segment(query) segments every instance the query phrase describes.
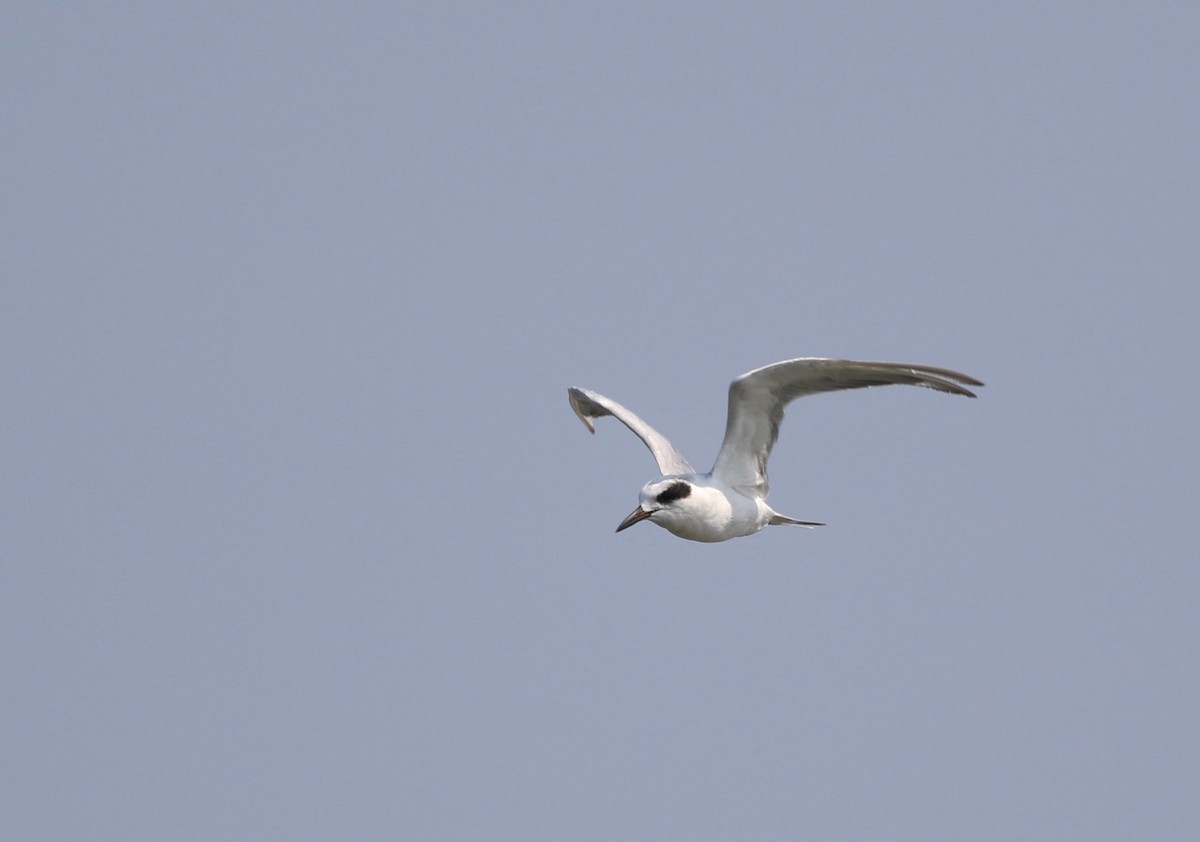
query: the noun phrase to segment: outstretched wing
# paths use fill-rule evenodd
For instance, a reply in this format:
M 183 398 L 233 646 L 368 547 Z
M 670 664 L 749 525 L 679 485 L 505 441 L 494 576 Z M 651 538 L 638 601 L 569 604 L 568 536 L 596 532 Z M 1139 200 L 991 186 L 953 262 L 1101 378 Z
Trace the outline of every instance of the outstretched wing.
M 767 460 L 777 439 L 786 404 L 798 397 L 823 392 L 895 384 L 916 385 L 974 398 L 974 394 L 961 384 L 983 386 L 981 382 L 962 373 L 928 366 L 886 362 L 866 362 L 819 358 L 801 358 L 768 365 L 740 376 L 730 384 L 726 434 L 712 471 L 713 477 L 759 497 L 765 497 L 768 491 Z
M 595 432 L 593 419 L 605 416 L 612 416 L 622 423 L 641 439 L 653 455 L 662 475 L 693 474 L 694 469 L 666 438 L 632 412 L 613 400 L 589 390 L 569 387 L 568 392 L 571 407 L 591 432 Z

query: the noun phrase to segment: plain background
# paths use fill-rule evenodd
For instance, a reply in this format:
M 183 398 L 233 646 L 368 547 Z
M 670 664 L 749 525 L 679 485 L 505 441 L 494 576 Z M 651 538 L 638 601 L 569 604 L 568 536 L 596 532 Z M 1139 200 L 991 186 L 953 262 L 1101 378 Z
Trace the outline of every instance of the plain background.
M 0 570 L 0 836 L 16 840 L 466 839 L 1179 840 L 1200 838 L 1200 577 L 1197 572 L 1200 159 L 1200 13 L 1194 3 L 413 3 L 15 4 L 1 13 L 3 560 Z M 727 382 L 750 367 L 802 355 L 904 360 L 958 368 L 988 382 L 977 402 L 904 387 L 816 397 L 792 405 L 772 462 L 773 506 L 829 527 L 782 529 L 714 546 L 684 542 L 649 524 L 612 534 L 655 469 L 647 452 L 617 423 L 590 437 L 567 407 L 566 386 L 588 386 L 627 404 L 705 468 L 721 440 Z

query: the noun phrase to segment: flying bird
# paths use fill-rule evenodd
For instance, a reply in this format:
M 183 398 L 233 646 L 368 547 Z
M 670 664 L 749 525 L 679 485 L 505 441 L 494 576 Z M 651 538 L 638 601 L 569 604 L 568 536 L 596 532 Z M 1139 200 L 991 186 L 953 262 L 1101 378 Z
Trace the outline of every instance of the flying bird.
M 588 389 L 568 388 L 570 406 L 593 434 L 594 419 L 611 415 L 637 435 L 652 453 L 662 476 L 645 484 L 640 493 L 638 507 L 617 526 L 617 533 L 645 519 L 684 539 L 703 542 L 718 542 L 755 533 L 770 525 L 820 526 L 825 524 L 787 517 L 773 510 L 766 502 L 768 494 L 767 461 L 778 436 L 786 404 L 799 397 L 824 392 L 896 384 L 920 386 L 972 398 L 977 396 L 963 385 L 982 386 L 980 381 L 956 371 L 928 366 L 888 362 L 869 362 L 822 358 L 800 358 L 771 364 L 743 374 L 730 383 L 726 434 L 711 471 L 700 474 L 664 436 L 619 403 Z

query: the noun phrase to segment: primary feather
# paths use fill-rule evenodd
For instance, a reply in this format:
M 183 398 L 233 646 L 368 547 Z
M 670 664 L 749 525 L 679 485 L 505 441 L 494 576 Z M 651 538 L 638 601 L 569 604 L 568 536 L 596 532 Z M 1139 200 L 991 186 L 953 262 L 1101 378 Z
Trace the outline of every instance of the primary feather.
M 786 405 L 795 398 L 822 392 L 896 384 L 916 385 L 974 398 L 975 394 L 959 384 L 983 385 L 980 381 L 961 373 L 946 369 L 920 365 L 884 362 L 866 362 L 821 358 L 800 358 L 772 364 L 744 374 L 733 381 L 729 389 L 727 424 L 724 440 L 711 472 L 711 476 L 745 492 L 764 498 L 768 494 L 767 461 L 778 436 Z
M 589 390 L 572 387 L 568 389 L 570 406 L 591 432 L 595 432 L 593 419 L 605 416 L 614 417 L 639 437 L 651 452 L 662 475 L 687 474 L 694 473 L 694 469 L 665 436 L 658 432 L 634 413 L 615 401 Z

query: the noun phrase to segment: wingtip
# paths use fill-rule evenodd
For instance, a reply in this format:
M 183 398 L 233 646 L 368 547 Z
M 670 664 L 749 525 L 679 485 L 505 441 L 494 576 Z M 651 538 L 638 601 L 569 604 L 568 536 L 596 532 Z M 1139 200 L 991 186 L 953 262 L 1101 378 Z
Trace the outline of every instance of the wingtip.
M 568 387 L 568 393 L 570 406 L 579 419 L 580 419 L 591 434 L 595 435 L 595 429 L 594 424 L 589 416 L 584 413 L 580 405 L 580 399 L 586 397 L 580 390 L 574 387 Z
M 982 381 L 960 372 L 952 372 L 946 370 L 943 372 L 938 372 L 939 375 L 944 377 L 946 382 L 950 383 L 955 387 L 954 392 L 970 398 L 976 398 L 979 396 L 965 386 L 982 387 L 985 385 Z

